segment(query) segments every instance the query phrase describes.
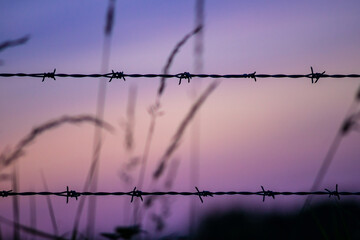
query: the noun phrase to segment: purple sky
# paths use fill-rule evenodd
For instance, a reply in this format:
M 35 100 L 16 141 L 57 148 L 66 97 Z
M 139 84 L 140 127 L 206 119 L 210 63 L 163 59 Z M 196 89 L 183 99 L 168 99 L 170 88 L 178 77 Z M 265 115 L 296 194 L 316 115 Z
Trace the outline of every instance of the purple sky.
M 259 190 L 261 185 L 275 191 L 296 191 L 309 190 L 329 146 L 341 124 L 359 86 L 357 79 L 320 79 L 318 84 L 311 84 L 310 79 L 260 79 L 255 83 L 249 79 L 226 79 L 220 85 L 205 103 L 200 114 L 200 190 Z M 316 71 L 331 74 L 359 73 L 360 58 L 359 1 L 206 1 L 204 39 L 204 73 L 265 73 L 308 74 L 312 65 Z M 0 68 L 0 72 L 50 72 L 55 68 L 62 73 L 99 73 L 101 62 L 104 25 L 107 1 L 63 1 L 13 1 L 0 3 L 0 42 L 30 34 L 32 38 L 25 45 L 8 49 L 0 53 L 0 58 L 4 63 Z M 160 73 L 171 50 L 180 39 L 194 28 L 194 1 L 117 1 L 109 69 L 131 73 Z M 83 79 L 59 78 L 55 81 L 30 78 L 0 78 L 0 152 L 15 145 L 34 126 L 63 115 L 95 114 L 98 79 Z M 67 185 L 76 190 L 81 191 L 90 162 L 92 149 L 93 127 L 88 125 L 63 127 L 45 134 L 27 149 L 27 154 L 19 160 L 20 191 L 43 190 L 40 171 L 44 171 L 51 190 L 60 191 Z M 130 86 L 137 86 L 138 93 L 135 124 L 135 157 L 142 154 L 150 118 L 147 109 L 153 102 L 159 83 L 159 79 L 128 79 L 109 82 L 106 101 L 105 120 L 117 128 L 115 134 L 105 134 L 99 179 L 99 191 L 130 191 L 134 187 L 124 185 L 117 176 L 128 156 L 124 149 L 124 132 L 119 123 L 126 117 L 127 98 Z M 169 80 L 162 102 L 162 108 L 165 113 L 158 121 L 149 158 L 148 183 L 152 172 L 192 103 L 190 96 L 192 84 L 200 79 L 193 78 L 192 83 L 178 86 L 176 79 Z M 359 133 L 351 132 L 343 141 L 321 187 L 332 188 L 338 183 L 341 190 L 359 191 Z M 214 207 L 227 208 L 237 203 L 263 210 L 301 208 L 304 197 L 270 199 L 263 204 L 261 197 L 219 197 L 205 200 L 205 204 L 198 203 L 199 216 Z M 114 226 L 129 223 L 123 213 L 124 206 L 133 209 L 127 198 L 99 198 L 97 231 L 111 231 Z M 189 180 L 190 131 L 187 131 L 173 158 L 181 161 L 173 190 L 194 191 Z M 168 221 L 167 233 L 187 229 L 189 198 L 172 196 L 172 215 Z M 190 40 L 175 58 L 169 73 L 193 72 L 194 66 L 193 53 L 194 41 Z M 76 202 L 66 205 L 64 199 L 53 199 L 61 233 L 71 230 Z M 51 232 L 45 199 L 37 196 L 38 228 Z M 24 196 L 21 200 L 22 224 L 29 224 L 29 200 Z M 11 198 L 1 199 L 0 214 L 11 219 Z M 9 182 L 0 182 L 0 190 L 12 188 Z M 201 90 L 207 86 L 211 79 L 201 80 Z M 145 185 L 143 191 L 151 190 L 150 183 Z M 152 226 L 149 220 L 146 228 L 151 232 Z

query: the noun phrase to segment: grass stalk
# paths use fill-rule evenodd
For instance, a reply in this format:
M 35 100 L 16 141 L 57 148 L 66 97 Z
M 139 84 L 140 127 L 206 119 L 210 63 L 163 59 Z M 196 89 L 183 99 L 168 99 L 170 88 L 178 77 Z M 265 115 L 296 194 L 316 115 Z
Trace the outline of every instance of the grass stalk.
M 39 136 L 48 131 L 52 130 L 65 124 L 77 124 L 86 122 L 91 123 L 102 128 L 104 128 L 109 131 L 113 131 L 115 129 L 111 125 L 97 118 L 90 115 L 79 115 L 77 116 L 64 116 L 44 123 L 37 127 L 33 128 L 33 130 L 22 139 L 19 142 L 13 151 L 7 152 L 3 152 L 0 156 L 0 171 L 4 169 L 9 166 L 25 154 L 25 148 L 36 140 Z
M 99 165 L 102 143 L 102 128 L 95 128 L 94 138 L 94 142 L 91 166 L 89 170 L 87 181 L 84 185 L 88 185 L 91 191 L 96 191 L 98 182 Z M 107 72 L 109 65 L 111 49 L 111 39 L 113 27 L 114 26 L 115 0 L 109 0 L 109 3 L 107 11 L 104 32 L 105 37 L 104 40 L 101 71 L 103 72 Z M 88 212 L 86 234 L 89 239 L 94 239 L 94 234 L 96 215 L 96 198 L 91 196 L 89 197 Z M 106 96 L 106 82 L 100 79 L 98 90 L 96 111 L 96 115 L 99 119 L 103 119 L 104 115 Z M 81 214 L 83 208 L 81 206 L 79 214 Z M 77 229 L 74 228 L 73 234 L 77 232 Z
M 26 233 L 40 237 L 47 239 L 64 240 L 66 239 L 64 238 L 59 236 L 53 235 L 49 233 L 43 231 L 37 230 L 39 229 L 34 229 L 30 227 L 26 226 L 14 221 L 12 221 L 2 216 L 0 216 L 0 222 L 6 225 L 11 226 L 15 226 L 20 230 Z
M 59 235 L 58 226 L 56 219 L 54 210 L 52 202 L 50 196 L 46 195 L 46 199 L 49 213 L 51 222 L 52 224 L 54 235 Z M 46 179 L 43 173 L 44 172 L 41 172 L 42 180 L 45 191 L 49 191 Z
M 348 110 L 345 119 L 342 124 L 330 146 L 319 170 L 314 181 L 310 191 L 314 191 L 318 189 L 322 182 L 330 166 L 339 147 L 344 136 L 356 125 L 354 121 L 359 120 L 356 119 L 357 113 L 354 113 L 356 108 L 360 103 L 360 86 L 356 92 L 354 101 L 353 101 Z M 309 195 L 306 199 L 302 209 L 302 211 L 312 203 L 313 196 Z M 355 115 L 355 119 L 353 119 L 354 117 Z
M 197 100 L 192 106 L 187 114 L 180 124 L 177 130 L 165 152 L 161 158 L 157 167 L 153 174 L 153 179 L 156 180 L 162 175 L 170 158 L 174 152 L 178 147 L 180 143 L 180 141 L 186 129 L 191 121 L 194 117 L 197 112 L 206 100 L 215 89 L 216 89 L 220 82 L 215 80 L 215 81 L 210 84 L 200 96 Z
M 20 215 L 19 200 L 18 196 L 14 196 L 12 199 L 13 213 L 14 224 L 13 225 L 13 239 L 16 240 L 20 240 L 20 230 L 17 224 L 15 224 L 20 222 Z M 12 187 L 13 191 L 17 192 L 19 191 L 18 182 L 19 179 L 17 165 L 14 165 L 13 170 L 12 177 Z
M 5 41 L 5 42 L 0 43 L 0 51 L 2 51 L 6 49 L 6 48 L 22 45 L 26 43 L 30 38 L 30 36 L 28 35 L 25 36 L 18 39 Z
M 31 196 L 29 199 L 30 212 L 29 217 L 30 215 L 30 227 L 34 229 L 36 229 L 37 225 L 37 221 L 36 208 L 36 196 Z M 35 240 L 36 238 L 36 236 L 33 236 L 32 240 Z

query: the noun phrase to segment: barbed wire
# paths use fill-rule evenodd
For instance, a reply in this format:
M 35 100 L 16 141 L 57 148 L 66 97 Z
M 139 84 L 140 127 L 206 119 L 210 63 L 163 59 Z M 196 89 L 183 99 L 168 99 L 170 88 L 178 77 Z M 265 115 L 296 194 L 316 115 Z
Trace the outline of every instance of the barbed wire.
M 360 78 L 360 74 L 325 74 L 325 70 L 322 73 L 314 72 L 311 66 L 311 73 L 307 74 L 258 74 L 255 72 L 251 73 L 237 74 L 190 74 L 189 72 L 185 72 L 177 74 L 132 74 L 124 73 L 123 71 L 117 72 L 113 70 L 111 73 L 99 74 L 78 74 L 57 73 L 55 68 L 53 72 L 35 73 L 0 73 L 0 77 L 27 77 L 42 78 L 43 83 L 47 77 L 56 81 L 56 77 L 67 78 L 65 77 L 76 78 L 108 78 L 110 83 L 114 79 L 122 79 L 126 82 L 126 78 L 155 78 L 159 77 L 166 78 L 178 78 L 180 86 L 182 79 L 187 79 L 188 83 L 193 77 L 202 78 L 251 78 L 256 82 L 258 78 L 310 78 L 312 83 L 317 83 L 320 78 Z
M 288 191 L 282 192 L 267 190 L 261 185 L 261 191 L 257 191 L 253 192 L 249 191 L 218 191 L 214 192 L 208 191 L 201 191 L 195 186 L 196 192 L 185 192 L 169 191 L 161 192 L 163 191 L 148 192 L 140 191 L 135 187 L 132 191 L 126 192 L 78 192 L 73 190 L 69 190 L 69 188 L 67 185 L 66 191 L 58 192 L 13 192 L 12 190 L 4 191 L 0 191 L 0 197 L 19 196 L 31 196 L 35 195 L 48 196 L 50 195 L 62 197 L 66 197 L 66 203 L 68 203 L 70 198 L 75 198 L 76 200 L 81 196 L 131 196 L 130 202 L 133 202 L 134 198 L 139 198 L 142 202 L 144 196 L 163 196 L 167 195 L 174 196 L 178 195 L 187 196 L 198 196 L 201 202 L 203 203 L 203 197 L 210 197 L 228 195 L 228 196 L 243 195 L 248 196 L 253 195 L 257 195 L 262 196 L 264 202 L 266 197 L 271 197 L 275 200 L 275 196 L 281 195 L 284 196 L 299 195 L 297 196 L 314 195 L 326 195 L 330 197 L 333 196 L 340 200 L 340 196 L 360 196 L 360 192 L 338 192 L 338 185 L 336 184 L 335 190 L 326 189 L 323 191 L 319 191 L 305 192 L 301 191 L 297 192 L 290 192 Z

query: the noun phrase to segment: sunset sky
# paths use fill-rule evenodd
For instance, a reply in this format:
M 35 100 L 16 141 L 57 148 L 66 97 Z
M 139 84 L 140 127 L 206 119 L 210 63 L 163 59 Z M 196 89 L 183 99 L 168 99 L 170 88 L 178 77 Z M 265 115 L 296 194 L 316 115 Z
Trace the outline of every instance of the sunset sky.
M 325 155 L 355 97 L 359 84 L 359 79 L 320 79 L 317 84 L 312 84 L 310 79 L 270 79 L 249 79 L 224 79 L 203 105 L 199 114 L 200 138 L 200 162 L 199 189 L 213 191 L 259 191 L 261 185 L 273 191 L 305 191 L 309 190 Z M 205 0 L 203 73 L 226 74 L 260 73 L 309 74 L 311 65 L 317 73 L 342 74 L 360 73 L 360 2 L 355 0 L 343 1 L 328 0 L 272 1 Z M 18 72 L 33 73 L 52 72 L 55 67 L 57 73 L 100 73 L 104 35 L 105 15 L 109 1 L 1 1 L 0 6 L 0 42 L 30 35 L 30 39 L 26 44 L 0 51 L 0 72 L 14 73 Z M 170 1 L 163 0 L 153 1 L 143 0 L 129 1 L 117 0 L 109 69 L 131 73 L 161 73 L 169 54 L 178 41 L 195 27 L 195 0 Z M 46 79 L 26 78 L 0 78 L 0 153 L 12 147 L 35 126 L 64 115 L 95 114 L 98 79 L 88 78 L 79 79 L 69 78 Z M 26 154 L 18 161 L 20 191 L 44 191 L 40 172 L 44 172 L 50 191 L 63 191 L 67 186 L 81 192 L 90 164 L 93 144 L 94 126 L 85 123 L 78 126 L 67 125 L 44 134 L 26 149 Z M 137 88 L 135 119 L 135 148 L 131 156 L 138 157 L 143 154 L 150 118 L 147 109 L 154 102 L 160 80 L 155 78 L 127 78 L 125 82 L 117 78 L 107 85 L 107 91 L 104 120 L 115 127 L 115 133 L 105 133 L 99 173 L 99 191 L 131 191 L 135 185 L 125 185 L 118 176 L 129 156 L 124 149 L 124 130 L 121 124 L 126 118 L 126 110 L 130 85 Z M 143 191 L 154 190 L 150 183 L 151 176 L 180 123 L 192 105 L 191 91 L 198 78 L 193 78 L 190 84 L 185 81 L 179 87 L 177 79 L 169 79 L 165 92 L 161 100 L 163 115 L 158 119 L 149 157 L 149 164 Z M 352 131 L 344 138 L 321 187 L 333 189 L 337 183 L 342 191 L 360 191 L 359 132 Z M 228 208 L 237 204 L 268 211 L 274 210 L 301 209 L 305 197 L 280 197 L 262 202 L 262 197 L 209 197 L 197 204 L 199 217 L 214 208 Z M 112 231 L 114 226 L 131 224 L 122 211 L 134 206 L 127 197 L 98 198 L 97 231 Z M 195 191 L 190 179 L 190 127 L 172 158 L 181 161 L 172 190 L 178 191 Z M 165 233 L 179 232 L 187 229 L 190 197 L 169 197 L 172 210 Z M 77 204 L 75 200 L 66 205 L 65 199 L 53 197 L 53 201 L 60 232 L 64 233 L 71 230 Z M 171 74 L 186 72 L 194 73 L 194 40 L 190 39 L 177 55 L 170 70 Z M 51 233 L 51 229 L 45 198 L 37 195 L 38 228 Z M 21 197 L 21 223 L 29 226 L 29 197 Z M 12 219 L 11 198 L 2 198 L 0 202 L 0 215 Z M 11 182 L 4 181 L 0 183 L 0 191 L 11 189 Z M 202 79 L 199 90 L 203 91 L 213 79 Z M 145 228 L 152 232 L 150 219 Z M 1 225 L 5 232 L 12 229 Z M 11 167 L 3 172 L 11 172 Z

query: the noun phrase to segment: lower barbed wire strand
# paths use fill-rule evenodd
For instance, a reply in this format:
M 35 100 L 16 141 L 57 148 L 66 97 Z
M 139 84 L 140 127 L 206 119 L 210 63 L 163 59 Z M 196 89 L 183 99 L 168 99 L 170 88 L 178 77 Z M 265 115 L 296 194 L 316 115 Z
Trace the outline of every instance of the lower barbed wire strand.
M 302 78 L 360 78 L 360 74 L 323 74 L 319 73 L 301 74 L 256 74 L 256 72 L 252 73 L 236 74 L 191 74 L 187 72 L 190 77 L 205 78 L 242 78 L 295 78 L 293 79 Z M 114 73 L 98 74 L 81 74 L 77 73 L 73 74 L 61 73 L 53 73 L 0 73 L 0 77 L 27 77 L 42 78 L 57 77 L 68 78 L 66 77 L 75 78 L 110 78 L 114 77 Z M 179 78 L 180 74 L 130 74 L 122 73 L 122 77 L 137 78 L 155 78 L 159 77 L 168 78 Z
M 260 195 L 273 196 L 280 195 L 284 196 L 295 195 L 299 196 L 310 195 L 325 195 L 330 196 L 334 195 L 349 196 L 360 196 L 360 192 L 340 192 L 327 190 L 323 191 L 305 192 L 279 192 L 267 190 L 268 191 L 257 191 L 253 192 L 247 191 L 219 191 L 213 192 L 209 191 L 187 192 L 180 192 L 172 191 L 162 192 L 158 191 L 154 192 L 145 192 L 137 190 L 126 192 L 79 192 L 75 191 L 51 192 L 13 192 L 11 190 L 7 191 L 0 191 L 0 197 L 17 196 L 30 196 L 37 195 L 44 196 L 49 195 L 66 197 L 85 196 L 162 196 L 169 195 L 196 196 L 200 195 L 203 196 L 222 196 L 227 195 L 231 196 L 238 195 Z

